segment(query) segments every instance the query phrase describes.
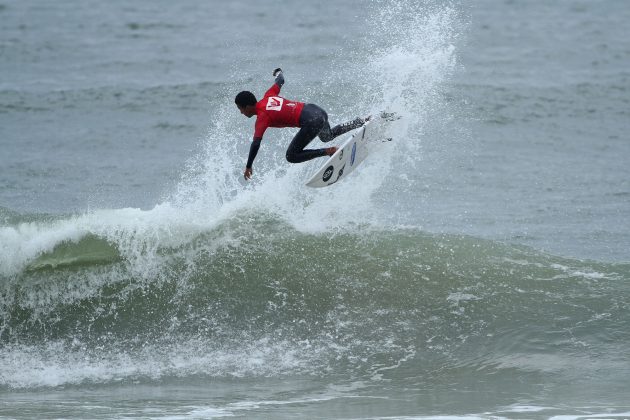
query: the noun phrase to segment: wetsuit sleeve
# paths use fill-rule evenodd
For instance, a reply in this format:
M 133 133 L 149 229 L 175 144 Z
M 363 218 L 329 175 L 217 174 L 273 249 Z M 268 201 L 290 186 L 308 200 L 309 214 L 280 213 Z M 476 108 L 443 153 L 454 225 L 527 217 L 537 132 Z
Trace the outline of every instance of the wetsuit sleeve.
M 260 147 L 262 138 L 259 138 L 255 137 L 252 142 L 249 153 L 248 160 L 246 166 L 246 168 L 252 168 L 253 162 L 257 154 Z
M 257 116 L 255 127 L 254 137 L 251 145 L 247 163 L 246 167 L 251 168 L 254 160 L 257 154 L 260 147 L 264 132 L 265 132 L 269 125 L 269 121 L 267 116 L 264 114 L 262 114 Z

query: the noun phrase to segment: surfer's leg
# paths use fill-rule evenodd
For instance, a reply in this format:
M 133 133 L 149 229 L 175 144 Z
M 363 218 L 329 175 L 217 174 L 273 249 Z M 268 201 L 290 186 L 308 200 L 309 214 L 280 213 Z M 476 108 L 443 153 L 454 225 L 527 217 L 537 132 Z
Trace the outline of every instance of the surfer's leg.
M 324 141 L 329 141 L 336 137 L 337 137 L 350 131 L 360 127 L 365 123 L 365 119 L 358 117 L 351 121 L 338 125 L 334 127 L 330 130 L 332 137 L 328 140 L 321 140 Z
M 327 155 L 325 149 L 311 149 L 303 150 L 316 136 L 319 130 L 311 127 L 302 127 L 298 132 L 291 142 L 286 153 L 286 159 L 292 163 L 299 163 L 319 157 Z
M 360 127 L 364 124 L 366 120 L 358 117 L 354 120 L 336 126 L 331 129 L 327 120 L 326 125 L 319 133 L 319 137 L 322 142 L 328 142 L 341 135 Z
M 334 139 L 336 136 L 333 135 L 331 128 L 328 122 L 329 121 L 326 121 L 323 127 L 318 134 L 318 136 L 322 142 L 328 142 Z
M 318 136 L 322 142 L 328 142 L 341 135 L 355 129 L 360 127 L 365 123 L 366 119 L 360 118 L 356 118 L 356 119 L 336 126 L 331 129 L 328 119 L 327 113 L 323 109 L 316 105 L 312 104 L 306 104 L 302 112 L 301 119 L 310 120 L 317 120 L 321 127 Z M 323 121 L 321 121 L 322 115 L 323 117 Z
M 327 123 L 327 116 L 324 110 L 317 106 L 312 104 L 306 104 L 304 107 L 300 116 L 300 129 L 288 147 L 286 155 L 287 160 L 292 163 L 298 163 L 310 160 L 319 157 L 326 156 L 328 153 L 327 149 L 310 149 L 304 150 L 307 145 L 313 140 Z

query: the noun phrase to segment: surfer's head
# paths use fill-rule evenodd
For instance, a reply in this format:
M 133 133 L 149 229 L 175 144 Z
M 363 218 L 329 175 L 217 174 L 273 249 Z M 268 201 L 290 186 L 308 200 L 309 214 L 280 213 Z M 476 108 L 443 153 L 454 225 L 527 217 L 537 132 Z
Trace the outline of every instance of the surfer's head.
M 235 102 L 237 106 L 241 113 L 249 118 L 256 115 L 256 111 L 255 107 L 257 102 L 256 98 L 252 92 L 246 91 L 242 91 L 235 96 Z

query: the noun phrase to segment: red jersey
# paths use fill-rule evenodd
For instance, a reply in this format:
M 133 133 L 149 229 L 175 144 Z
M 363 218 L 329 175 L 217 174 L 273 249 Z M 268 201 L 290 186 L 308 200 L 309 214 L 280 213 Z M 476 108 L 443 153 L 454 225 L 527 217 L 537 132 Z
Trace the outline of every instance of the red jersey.
M 263 98 L 256 105 L 256 112 L 257 118 L 255 126 L 254 138 L 262 138 L 264 133 L 268 127 L 274 127 L 278 128 L 285 127 L 300 127 L 299 121 L 302 110 L 304 106 L 304 103 L 289 100 L 283 97 L 277 96 L 280 92 L 280 85 L 274 84 L 265 94 Z

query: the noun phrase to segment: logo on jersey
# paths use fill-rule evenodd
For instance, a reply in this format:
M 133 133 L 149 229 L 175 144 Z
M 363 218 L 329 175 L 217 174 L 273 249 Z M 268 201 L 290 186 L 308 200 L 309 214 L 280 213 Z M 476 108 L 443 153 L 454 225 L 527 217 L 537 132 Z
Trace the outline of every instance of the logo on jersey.
M 269 97 L 266 106 L 266 110 L 276 111 L 280 111 L 282 107 L 284 99 L 280 97 L 276 97 L 273 96 Z

